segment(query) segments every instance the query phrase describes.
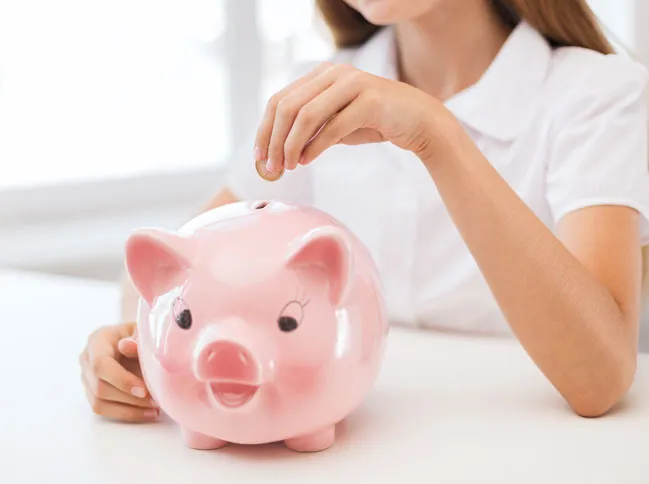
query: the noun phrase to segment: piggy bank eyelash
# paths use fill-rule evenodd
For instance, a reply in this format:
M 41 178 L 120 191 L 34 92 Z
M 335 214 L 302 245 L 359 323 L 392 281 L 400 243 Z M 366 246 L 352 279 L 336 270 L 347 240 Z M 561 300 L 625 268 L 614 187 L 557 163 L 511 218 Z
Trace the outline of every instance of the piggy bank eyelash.
M 190 329 L 192 322 L 192 314 L 190 310 L 185 302 L 182 298 L 178 298 L 174 301 L 173 310 L 173 314 L 174 320 L 181 329 L 186 330 Z
M 310 299 L 306 299 L 307 297 L 307 293 L 306 291 L 301 284 L 298 283 L 297 287 L 296 285 L 296 290 L 295 295 L 293 300 L 288 303 L 290 304 L 294 302 L 300 303 L 299 304 L 303 307 L 304 307 L 308 304 L 309 300 Z

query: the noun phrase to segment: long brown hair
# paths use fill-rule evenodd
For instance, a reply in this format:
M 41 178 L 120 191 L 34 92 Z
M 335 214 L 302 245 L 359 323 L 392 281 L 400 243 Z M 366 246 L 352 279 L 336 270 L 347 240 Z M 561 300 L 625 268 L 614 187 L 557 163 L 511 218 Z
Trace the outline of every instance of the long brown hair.
M 601 29 L 595 15 L 585 0 L 492 0 L 494 7 L 504 22 L 512 28 L 523 19 L 535 28 L 554 46 L 570 46 L 583 47 L 606 54 L 613 53 L 614 50 Z M 361 45 L 381 28 L 370 23 L 357 11 L 342 0 L 316 0 L 316 4 L 329 28 L 338 47 L 353 47 Z

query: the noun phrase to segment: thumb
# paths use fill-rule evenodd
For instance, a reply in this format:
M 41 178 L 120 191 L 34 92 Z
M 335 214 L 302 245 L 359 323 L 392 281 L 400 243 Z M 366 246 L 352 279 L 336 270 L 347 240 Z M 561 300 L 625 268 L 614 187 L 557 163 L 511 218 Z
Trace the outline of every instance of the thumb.
M 121 339 L 118 343 L 118 350 L 124 357 L 129 358 L 136 358 L 138 349 L 136 339 L 131 337 Z
M 341 139 L 337 144 L 349 145 L 353 146 L 354 145 L 376 143 L 381 143 L 387 140 L 385 138 L 379 131 L 369 128 L 360 128 L 346 136 Z

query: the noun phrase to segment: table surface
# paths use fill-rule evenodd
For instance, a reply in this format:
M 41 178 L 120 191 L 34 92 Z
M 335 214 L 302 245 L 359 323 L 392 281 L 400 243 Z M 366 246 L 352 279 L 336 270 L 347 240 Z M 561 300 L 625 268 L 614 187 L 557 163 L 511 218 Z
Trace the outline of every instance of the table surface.
M 325 452 L 310 454 L 294 453 L 277 444 L 258 446 L 230 446 L 214 451 L 195 451 L 182 446 L 175 423 L 133 424 L 108 421 L 94 415 L 84 398 L 77 359 L 90 331 L 101 325 L 117 321 L 119 289 L 105 283 L 15 272 L 0 273 L 4 335 L 0 340 L 0 483 L 49 483 L 53 477 L 74 484 L 132 483 L 297 482 L 393 482 L 401 473 L 403 482 L 450 483 L 568 483 L 645 484 L 649 482 L 649 355 L 642 355 L 636 383 L 622 407 L 602 419 L 582 419 L 573 414 L 515 341 L 393 329 L 380 379 L 364 404 L 339 427 L 337 443 Z

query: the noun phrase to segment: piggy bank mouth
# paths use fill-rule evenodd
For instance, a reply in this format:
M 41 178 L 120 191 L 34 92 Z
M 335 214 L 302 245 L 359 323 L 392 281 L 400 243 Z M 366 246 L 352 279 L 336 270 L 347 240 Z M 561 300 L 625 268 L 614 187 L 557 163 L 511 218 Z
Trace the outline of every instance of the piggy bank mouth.
M 257 385 L 253 385 L 244 383 L 230 382 L 209 382 L 207 385 L 209 393 L 213 401 L 219 405 L 228 409 L 234 409 L 242 407 L 249 403 L 257 393 L 260 387 Z
M 194 372 L 195 377 L 205 385 L 205 393 L 210 406 L 223 410 L 231 410 L 241 409 L 250 405 L 259 392 L 262 385 L 269 381 L 272 362 L 255 343 L 254 339 L 246 346 L 239 344 L 233 336 L 227 339 L 222 335 L 198 346 Z

